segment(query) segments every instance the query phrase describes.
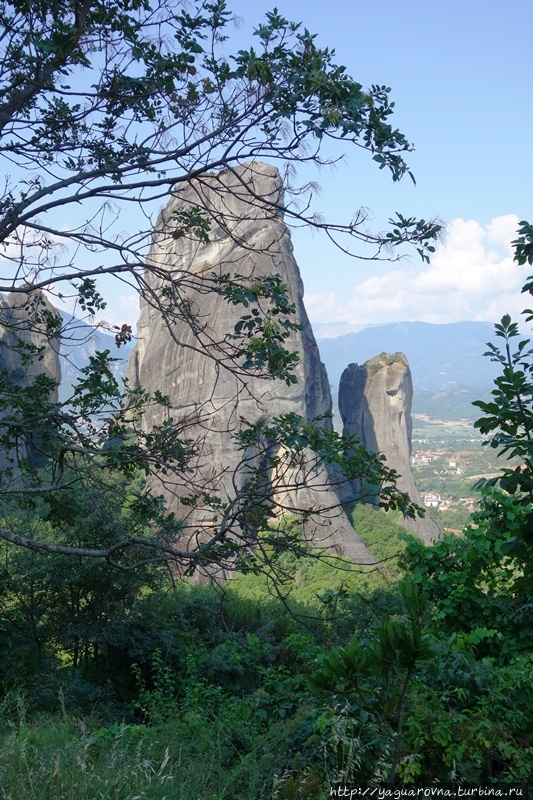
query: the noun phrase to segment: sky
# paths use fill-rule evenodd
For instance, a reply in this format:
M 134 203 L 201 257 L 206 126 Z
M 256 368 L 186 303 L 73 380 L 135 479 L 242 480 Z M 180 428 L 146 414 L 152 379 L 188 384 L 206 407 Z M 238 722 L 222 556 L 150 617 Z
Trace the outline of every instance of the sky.
M 406 177 L 397 184 L 361 148 L 339 149 L 334 155 L 344 157 L 333 167 L 300 171 L 301 182 L 317 179 L 320 189 L 311 206 L 330 222 L 349 223 L 359 208 L 367 209 L 372 230 L 383 230 L 394 213 L 443 221 L 447 234 L 428 266 L 414 252 L 395 262 L 362 261 L 346 256 L 325 236 L 309 230 L 293 230 L 294 252 L 302 274 L 307 310 L 317 335 L 337 335 L 370 324 L 407 321 L 446 323 L 467 320 L 498 321 L 505 312 L 517 318 L 529 301 L 519 291 L 533 268 L 514 265 L 511 245 L 520 219 L 533 220 L 532 196 L 533 178 L 533 72 L 530 61 L 533 12 L 532 0 L 372 0 L 276 0 L 279 12 L 317 34 L 317 44 L 335 49 L 335 61 L 366 88 L 374 84 L 390 86 L 396 110 L 391 120 L 413 144 L 416 150 L 406 157 L 417 184 Z M 238 20 L 227 46 L 230 53 L 257 42 L 252 30 L 275 5 L 261 0 L 227 0 Z M 138 297 L 124 288 L 115 289 L 105 317 L 113 324 L 135 323 L 138 313 Z
M 376 83 L 390 86 L 396 106 L 393 121 L 416 147 L 407 160 L 416 177 L 416 187 L 407 176 L 397 185 L 362 151 L 351 153 L 334 169 L 327 168 L 315 175 L 322 189 L 313 204 L 329 221 L 348 222 L 359 207 L 369 208 L 375 229 L 383 228 L 395 211 L 427 219 L 437 217 L 446 224 L 447 235 L 428 267 L 416 254 L 395 263 L 361 262 L 343 255 L 324 237 L 312 232 L 294 231 L 293 243 L 305 286 L 307 312 L 319 331 L 330 335 L 367 324 L 413 320 L 441 323 L 469 320 L 497 321 L 505 312 L 517 316 L 528 303 L 519 290 L 532 268 L 515 266 L 510 245 L 520 219 L 532 219 L 533 156 L 531 149 L 533 122 L 533 71 L 531 67 L 531 36 L 533 28 L 533 4 L 528 0 L 415 0 L 362 2 L 358 0 L 277 0 L 278 10 L 292 21 L 300 21 L 318 37 L 317 43 L 336 49 L 336 63 L 344 65 L 351 76 L 366 87 Z M 273 5 L 228 0 L 228 5 L 242 19 L 235 40 L 250 40 L 254 26 Z

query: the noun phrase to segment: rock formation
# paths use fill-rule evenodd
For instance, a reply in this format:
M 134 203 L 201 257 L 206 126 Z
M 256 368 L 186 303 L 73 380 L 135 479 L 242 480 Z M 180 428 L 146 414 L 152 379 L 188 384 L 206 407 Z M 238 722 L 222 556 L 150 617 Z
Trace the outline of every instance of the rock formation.
M 198 451 L 192 465 L 198 486 L 227 500 L 242 488 L 247 472 L 233 438 L 243 427 L 241 417 L 251 422 L 293 412 L 308 420 L 329 411 L 331 402 L 328 380 L 303 304 L 303 289 L 288 230 L 283 220 L 283 189 L 278 171 L 272 166 L 254 162 L 216 175 L 206 175 L 177 190 L 157 221 L 145 279 L 148 287 L 142 299 L 137 346 L 130 358 L 128 374 L 131 385 L 160 391 L 171 401 L 166 415 L 182 425 L 187 438 L 194 441 Z M 295 370 L 298 382 L 289 386 L 280 379 L 266 379 L 251 371 L 236 370 L 229 354 L 236 322 L 250 309 L 233 304 L 214 290 L 214 275 L 228 275 L 243 279 L 279 274 L 296 309 L 292 320 L 302 326 L 286 343 L 287 350 L 298 352 L 300 359 Z M 317 543 L 334 547 L 338 553 L 359 563 L 376 562 L 351 526 L 325 473 L 311 475 L 314 489 L 294 467 L 283 476 L 276 475 L 277 496 L 287 512 L 301 507 L 323 512 L 304 521 L 304 534 Z M 180 501 L 180 495 L 190 493 L 190 487 L 170 486 L 162 477 L 162 488 L 171 509 L 181 518 L 188 517 L 189 535 L 202 539 L 197 532 L 208 527 L 214 512 L 189 511 Z M 210 219 L 209 242 L 184 230 L 175 233 L 180 213 L 200 208 Z M 179 313 L 170 326 L 165 320 L 159 298 L 172 296 Z M 144 419 L 147 427 L 164 421 L 164 413 L 156 407 Z M 158 268 L 172 271 L 174 279 L 170 284 Z M 251 465 L 259 466 L 250 453 Z
M 18 386 L 29 386 L 36 376 L 43 373 L 54 380 L 59 384 L 61 380 L 61 368 L 59 358 L 59 337 L 48 337 L 46 330 L 46 326 L 41 319 L 43 312 L 55 316 L 57 312 L 41 292 L 34 292 L 29 295 L 21 293 L 11 293 L 5 298 L 0 296 L 0 371 L 7 371 L 9 381 Z M 52 402 L 57 402 L 57 387 L 50 398 Z M 30 357 L 25 360 L 24 355 Z M 36 355 L 32 358 L 32 352 Z
M 43 374 L 52 379 L 59 385 L 61 378 L 61 369 L 59 357 L 60 336 L 48 336 L 44 316 L 50 315 L 50 319 L 58 313 L 39 290 L 28 295 L 23 293 L 12 293 L 5 297 L 0 296 L 0 372 L 6 372 L 7 383 L 21 387 L 30 386 L 38 375 Z M 17 458 L 29 458 L 37 465 L 41 463 L 37 438 L 27 432 L 29 446 L 22 453 L 19 449 L 15 457 L 4 452 L 0 453 L 0 471 L 16 462 Z M 58 399 L 58 386 L 50 393 L 50 400 L 55 403 Z
M 344 371 L 341 377 L 339 391 L 339 409 L 344 424 L 343 435 L 356 434 L 367 450 L 386 455 L 387 466 L 395 470 L 400 476 L 397 484 L 399 489 L 408 493 L 415 503 L 422 505 L 422 499 L 416 486 L 410 464 L 412 428 L 411 410 L 413 391 L 411 374 L 407 360 L 401 352 L 390 355 L 384 353 L 370 359 L 362 366 L 352 363 Z M 423 518 L 403 518 L 400 523 L 418 535 L 424 542 L 429 543 L 440 536 L 440 530 L 430 516 Z

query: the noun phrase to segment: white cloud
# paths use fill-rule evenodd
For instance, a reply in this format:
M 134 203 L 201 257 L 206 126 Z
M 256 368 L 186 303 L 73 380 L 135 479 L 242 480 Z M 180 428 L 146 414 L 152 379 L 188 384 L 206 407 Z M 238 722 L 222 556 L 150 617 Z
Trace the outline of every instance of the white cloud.
M 365 280 L 354 286 L 351 297 L 340 297 L 331 291 L 309 295 L 306 304 L 311 321 L 319 322 L 343 322 L 353 324 L 416 320 L 438 323 L 472 320 L 496 321 L 506 312 L 517 318 L 528 301 L 520 292 L 526 277 L 532 271 L 530 266 L 519 267 L 514 263 L 511 242 L 515 238 L 519 219 L 514 214 L 496 217 L 485 227 L 473 220 L 454 219 L 449 227 L 447 238 L 434 255 L 430 264 L 416 268 L 412 263 L 403 269 L 396 266 L 388 271 Z
M 135 331 L 135 326 L 139 316 L 139 298 L 138 294 L 133 293 L 126 295 L 119 295 L 113 299 L 107 295 L 106 298 L 108 304 L 101 316 L 102 320 L 108 324 L 121 326 L 124 324 L 130 324 Z

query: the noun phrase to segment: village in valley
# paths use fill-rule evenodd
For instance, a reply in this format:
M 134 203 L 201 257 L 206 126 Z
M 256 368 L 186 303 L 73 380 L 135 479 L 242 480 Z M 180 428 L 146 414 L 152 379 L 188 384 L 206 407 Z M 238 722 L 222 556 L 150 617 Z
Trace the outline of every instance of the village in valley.
M 483 437 L 473 425 L 473 421 L 465 419 L 450 421 L 435 419 L 423 414 L 413 414 L 413 428 L 411 464 L 417 485 L 427 511 L 445 532 L 459 532 L 471 522 L 470 515 L 476 511 L 480 496 L 479 488 L 474 488 L 478 482 L 495 476 L 501 468 L 502 458 L 498 456 L 498 451 L 483 445 Z

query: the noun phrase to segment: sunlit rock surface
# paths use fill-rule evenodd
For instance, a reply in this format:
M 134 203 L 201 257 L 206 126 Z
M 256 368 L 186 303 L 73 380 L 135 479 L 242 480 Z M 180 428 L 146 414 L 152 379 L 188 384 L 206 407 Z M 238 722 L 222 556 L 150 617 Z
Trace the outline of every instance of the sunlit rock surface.
M 152 269 L 146 272 L 147 290 L 141 304 L 137 347 L 130 358 L 128 374 L 132 385 L 160 391 L 171 400 L 165 416 L 156 407 L 147 416 L 145 425 L 164 422 L 164 416 L 184 423 L 185 435 L 197 444 L 198 454 L 192 463 L 196 485 L 227 499 L 236 494 L 246 478 L 246 466 L 232 438 L 242 427 L 241 417 L 251 422 L 293 412 L 309 420 L 332 409 L 327 377 L 303 303 L 303 288 L 288 229 L 283 220 L 283 186 L 277 169 L 257 162 L 216 175 L 201 177 L 185 188 L 179 188 L 159 217 L 149 258 Z M 286 346 L 301 356 L 295 372 L 299 382 L 289 386 L 281 380 L 267 379 L 248 373 L 235 374 L 233 362 L 225 357 L 237 320 L 250 310 L 230 304 L 212 290 L 213 275 L 227 274 L 246 276 L 280 275 L 297 310 L 293 318 L 303 329 L 292 333 Z M 292 469 L 282 475 L 271 476 L 277 487 L 277 498 L 287 511 L 312 507 L 323 512 L 304 522 L 304 534 L 318 544 L 331 546 L 338 554 L 360 563 L 376 562 L 350 525 L 329 478 L 323 473 L 305 476 Z M 203 243 L 194 235 L 172 237 L 174 213 L 196 206 L 207 210 L 212 222 L 208 243 Z M 161 476 L 162 485 L 172 510 L 187 520 L 190 537 L 210 524 L 209 513 L 189 510 L 180 503 L 180 497 L 192 488 L 173 484 Z M 173 271 L 183 315 L 169 327 L 156 298 L 167 285 L 157 273 L 158 265 Z M 299 483 L 298 490 L 287 493 L 287 488 Z
M 389 354 L 383 353 L 361 364 L 349 364 L 341 376 L 339 391 L 339 409 L 344 424 L 343 435 L 357 434 L 367 450 L 386 455 L 387 465 L 399 473 L 398 488 L 408 494 L 415 503 L 422 506 L 422 499 L 416 486 L 410 463 L 412 444 L 412 424 L 411 413 L 413 390 L 411 374 L 407 360 L 402 353 Z M 427 544 L 442 535 L 440 529 L 427 513 L 424 519 L 400 518 L 401 524 L 418 535 Z

